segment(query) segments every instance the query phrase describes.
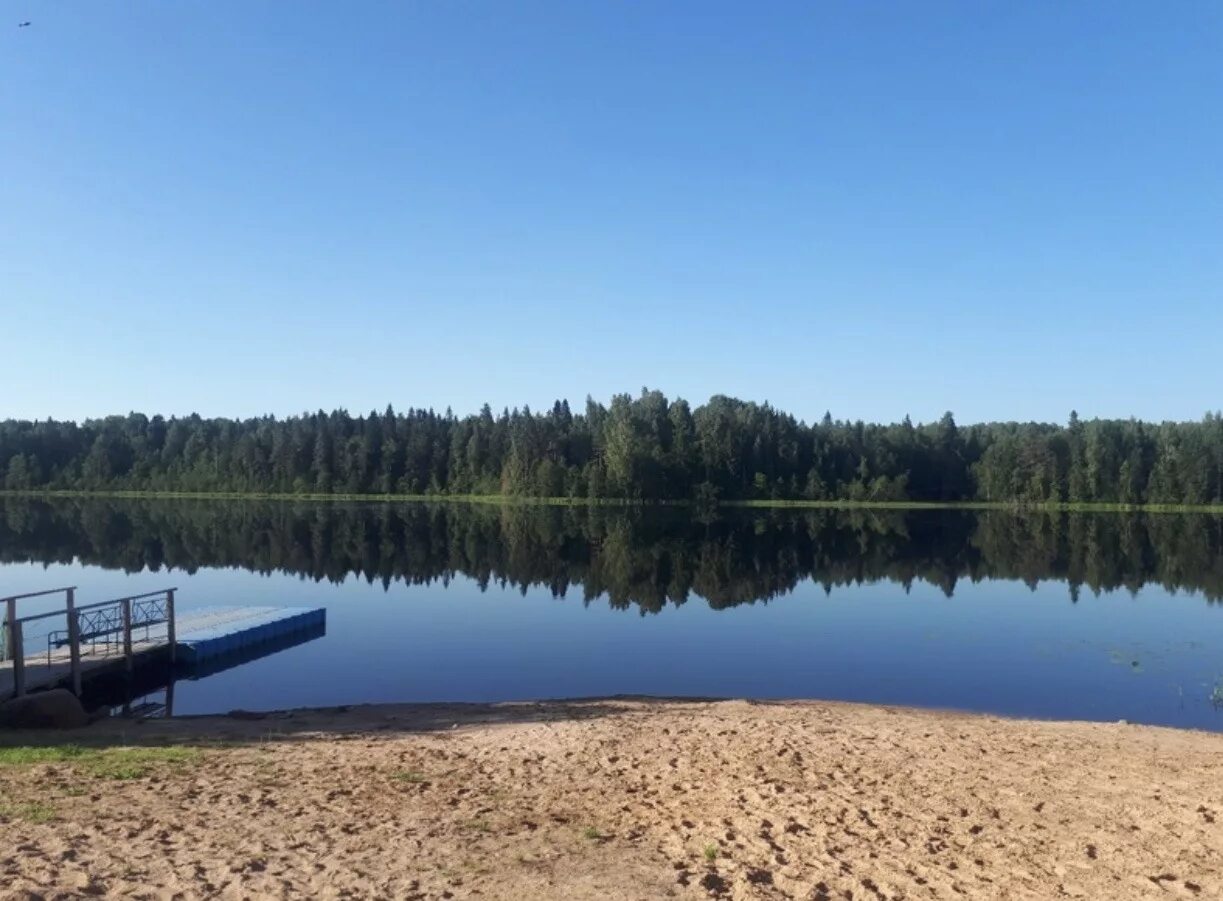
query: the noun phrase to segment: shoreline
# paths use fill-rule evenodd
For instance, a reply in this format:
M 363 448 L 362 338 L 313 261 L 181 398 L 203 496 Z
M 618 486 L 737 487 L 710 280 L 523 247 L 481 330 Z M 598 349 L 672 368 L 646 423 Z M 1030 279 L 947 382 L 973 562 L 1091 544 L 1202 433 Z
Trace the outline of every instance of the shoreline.
M 421 898 L 854 898 L 1223 896 L 1223 735 L 1165 727 L 1007 718 L 995 715 L 838 702 L 617 697 L 492 704 L 389 704 L 143 721 L 104 720 L 76 732 L 4 734 L 0 745 L 76 742 L 71 754 L 47 747 L 29 763 L 0 765 L 0 821 L 21 823 L 22 844 L 0 856 L 12 898 L 50 891 L 121 893 L 152 887 L 187 896 L 367 896 Z
M 91 491 L 60 489 L 0 489 L 0 498 L 249 501 L 324 503 L 402 504 L 407 503 L 480 505 L 514 507 L 601 507 L 631 509 L 664 508 L 701 509 L 689 499 L 647 499 L 540 497 L 505 495 L 386 494 L 335 494 L 256 492 L 200 492 L 121 490 Z M 1024 503 L 1009 501 L 957 501 L 953 502 L 822 500 L 747 500 L 722 500 L 713 505 L 715 509 L 873 510 L 902 512 L 943 510 L 1063 513 L 1223 514 L 1223 504 L 1189 505 L 1061 502 L 1051 503 Z
M 425 733 L 439 728 L 462 729 L 563 720 L 569 714 L 592 708 L 621 706 L 665 710 L 714 705 L 747 705 L 751 707 L 838 710 L 1035 727 L 1110 728 L 1165 731 L 1190 736 L 1203 736 L 1223 743 L 1223 726 L 1219 730 L 1121 720 L 1043 718 L 979 710 L 804 697 L 778 698 L 616 694 L 493 701 L 397 701 L 260 709 L 233 708 L 225 712 L 176 714 L 171 717 L 137 717 L 103 716 L 78 729 L 0 729 L 0 748 L 73 744 L 105 746 L 117 739 L 145 742 L 207 742 L 252 736 L 263 738 L 301 734 L 335 735 L 385 730 L 386 723 L 394 723 L 397 731 Z

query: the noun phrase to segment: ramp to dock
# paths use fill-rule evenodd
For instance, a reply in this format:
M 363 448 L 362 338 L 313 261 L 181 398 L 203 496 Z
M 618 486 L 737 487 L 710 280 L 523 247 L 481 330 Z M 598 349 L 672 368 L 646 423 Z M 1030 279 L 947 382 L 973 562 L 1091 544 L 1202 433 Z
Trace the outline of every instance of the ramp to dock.
M 191 665 L 246 652 L 262 643 L 279 641 L 300 632 L 325 630 L 325 608 L 242 607 L 236 606 L 174 610 L 173 589 L 79 608 L 73 605 L 74 589 L 57 589 L 67 593 L 68 602 L 64 610 L 21 618 L 14 617 L 16 599 L 5 599 L 9 613 L 6 623 L 6 641 L 0 645 L 0 700 L 28 692 L 65 685 L 80 692 L 83 682 L 118 668 L 132 674 L 137 667 L 167 661 Z

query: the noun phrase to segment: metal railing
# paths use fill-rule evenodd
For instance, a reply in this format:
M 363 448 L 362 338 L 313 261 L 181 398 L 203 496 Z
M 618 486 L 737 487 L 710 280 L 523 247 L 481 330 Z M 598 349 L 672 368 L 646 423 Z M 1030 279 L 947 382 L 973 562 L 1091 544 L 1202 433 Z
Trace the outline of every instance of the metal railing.
M 121 648 L 127 671 L 131 672 L 134 666 L 133 635 L 136 630 L 144 629 L 144 640 L 150 640 L 152 626 L 165 624 L 170 660 L 174 662 L 176 649 L 175 614 L 175 587 L 82 606 L 75 605 L 76 586 L 0 598 L 5 608 L 4 639 L 0 646 L 0 661 L 11 660 L 13 669 L 13 690 L 16 697 L 25 694 L 27 656 L 25 645 L 27 624 L 55 617 L 66 617 L 67 629 L 50 631 L 47 636 L 47 665 L 52 666 L 54 651 L 67 647 L 72 690 L 80 696 L 82 676 L 81 656 L 82 646 L 88 644 L 91 652 L 96 655 L 100 644 L 105 644 L 105 655 L 110 653 L 111 646 Z M 17 616 L 17 601 L 59 594 L 65 594 L 65 605 L 63 609 L 21 617 Z

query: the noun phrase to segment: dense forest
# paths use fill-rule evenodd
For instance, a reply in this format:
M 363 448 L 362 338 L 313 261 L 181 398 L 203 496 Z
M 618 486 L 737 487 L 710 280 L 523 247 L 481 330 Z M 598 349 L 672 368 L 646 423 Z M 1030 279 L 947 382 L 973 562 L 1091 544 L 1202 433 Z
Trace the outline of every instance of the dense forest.
M 1138 590 L 1148 584 L 1202 593 L 1209 601 L 1223 600 L 1223 517 L 1205 514 L 1163 515 L 1000 511 L 730 510 L 705 516 L 681 510 L 650 511 L 603 507 L 541 507 L 436 504 L 171 501 L 124 499 L 38 499 L 0 497 L 0 562 L 82 563 L 130 571 L 232 567 L 337 582 L 354 577 L 385 585 L 445 582 L 459 576 L 521 590 L 539 586 L 562 598 L 573 591 L 588 603 L 603 596 L 614 607 L 653 613 L 699 596 L 715 609 L 768 600 L 788 593 L 809 578 L 830 592 L 836 587 L 888 580 L 905 586 L 924 581 L 951 596 L 960 580 L 1019 579 L 1033 587 L 1045 580 L 1065 581 L 1072 601 L 1081 591 Z
M 958 426 L 950 412 L 931 424 L 873 424 L 824 419 L 810 425 L 770 406 L 717 395 L 697 408 L 644 389 L 640 396 L 618 395 L 606 406 L 589 399 L 580 413 L 561 400 L 544 413 L 524 408 L 493 413 L 488 406 L 467 418 L 421 409 L 354 416 L 344 411 L 242 420 L 127 415 L 83 422 L 0 421 L 0 478 L 5 489 L 117 490 L 315 494 L 489 495 L 644 500 L 734 500 L 979 501 L 1029 503 L 1217 504 L 1223 502 L 1223 418 L 1216 412 L 1196 422 L 1150 424 L 1134 420 L 1081 420 L 1072 413 L 1067 424 L 1001 423 Z

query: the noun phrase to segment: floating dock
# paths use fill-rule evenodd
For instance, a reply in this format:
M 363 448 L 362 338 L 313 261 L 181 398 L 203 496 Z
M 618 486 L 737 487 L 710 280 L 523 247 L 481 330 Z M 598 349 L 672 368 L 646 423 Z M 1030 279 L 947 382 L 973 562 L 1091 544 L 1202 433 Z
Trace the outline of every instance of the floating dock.
M 189 663 L 203 662 L 218 657 L 242 652 L 252 646 L 277 640 L 295 633 L 316 630 L 325 626 L 325 608 L 230 607 L 218 607 L 182 613 L 178 621 L 177 658 Z
M 175 613 L 174 589 L 80 607 L 74 605 L 74 589 L 56 589 L 68 594 L 65 609 L 21 618 L 14 616 L 16 599 L 6 599 L 8 611 L 4 646 L 0 647 L 0 700 L 39 690 L 65 686 L 80 694 L 86 681 L 124 670 L 129 674 L 152 664 L 170 664 L 196 669 L 202 664 L 224 667 L 224 658 L 238 656 L 255 657 L 260 644 L 290 644 L 293 636 L 310 633 L 316 636 L 325 632 L 325 608 L 235 607 L 198 608 Z

